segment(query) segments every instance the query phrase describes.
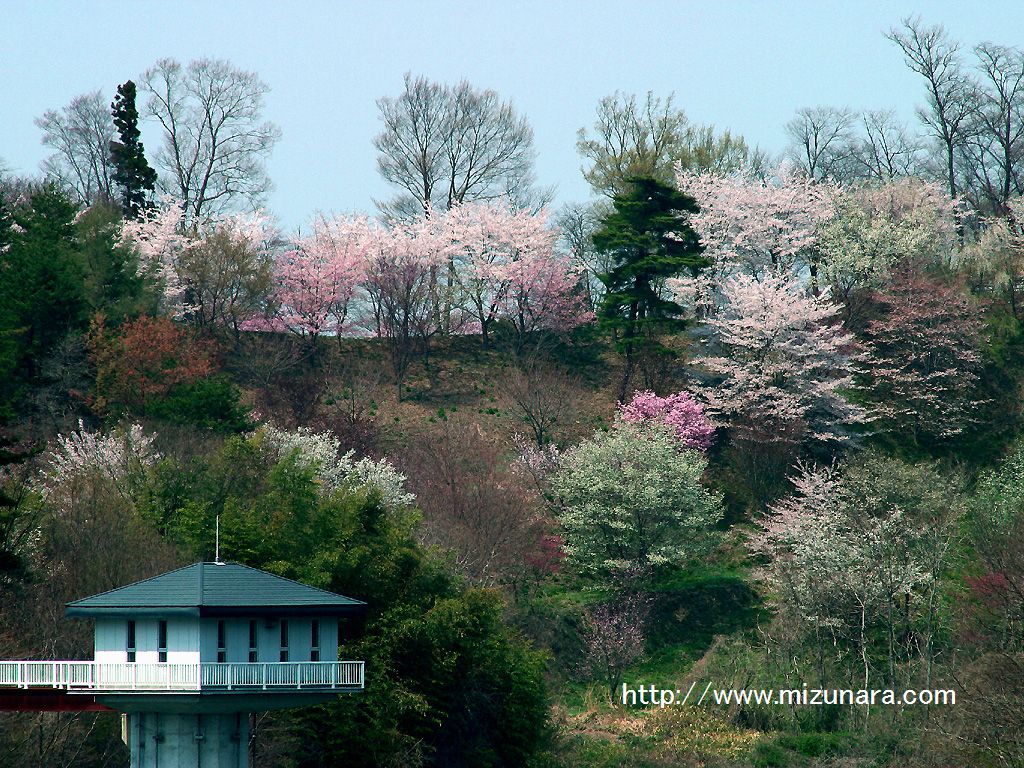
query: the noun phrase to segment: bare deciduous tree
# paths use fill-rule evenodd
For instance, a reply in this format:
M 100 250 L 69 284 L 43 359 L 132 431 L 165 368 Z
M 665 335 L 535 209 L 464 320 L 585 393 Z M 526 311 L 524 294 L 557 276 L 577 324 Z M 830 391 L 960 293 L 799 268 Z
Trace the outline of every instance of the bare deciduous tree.
M 646 176 L 668 181 L 672 178 L 674 159 L 683 152 L 689 122 L 683 110 L 673 107 L 674 93 L 663 100 L 649 91 L 641 105 L 634 94 L 616 93 L 601 100 L 598 105 L 593 138 L 582 128 L 578 131 L 577 152 L 593 164 L 582 174 L 595 191 L 610 197 L 622 191 L 626 179 L 635 176 Z
M 164 58 L 142 75 L 140 88 L 150 95 L 146 111 L 160 123 L 164 133 L 164 143 L 154 159 L 163 173 L 160 182 L 161 189 L 178 197 L 190 222 L 199 222 L 207 215 L 233 208 L 257 205 L 271 186 L 265 170 L 265 159 L 280 137 L 277 125 L 262 121 L 264 96 L 270 88 L 255 73 L 237 69 L 224 60 L 206 58 L 192 61 L 185 68 L 174 59 Z
M 592 163 L 589 169 L 583 169 L 583 175 L 595 191 L 610 198 L 628 188 L 627 179 L 636 176 L 652 177 L 667 183 L 672 182 L 677 163 L 687 170 L 714 170 L 728 172 L 743 166 L 756 169 L 764 164 L 765 156 L 758 149 L 751 150 L 741 136 L 734 136 L 728 131 L 716 135 L 713 126 L 695 126 L 690 124 L 683 110 L 674 107 L 674 93 L 663 100 L 649 91 L 641 104 L 635 94 L 615 93 L 602 99 L 598 104 L 593 137 L 584 128 L 578 131 L 577 152 Z
M 964 71 L 959 53 L 959 43 L 951 39 L 942 25 L 925 26 L 919 17 L 903 19 L 903 29 L 892 28 L 887 34 L 887 38 L 899 46 L 909 67 L 925 79 L 928 93 L 927 107 L 918 109 L 919 116 L 941 146 L 947 187 L 951 196 L 955 197 L 958 191 L 957 158 L 964 145 L 964 132 L 972 112 L 972 95 L 975 89 L 973 83 Z
M 1024 189 L 1019 165 L 1024 153 L 1024 51 L 986 42 L 975 47 L 980 75 L 972 102 L 971 127 L 967 132 L 966 150 L 969 156 L 974 184 L 987 203 L 1000 213 L 1006 213 L 1005 202 L 1014 194 L 1020 194 Z
M 587 611 L 585 615 L 584 636 L 586 644 L 587 661 L 592 670 L 601 676 L 608 686 L 609 702 L 612 706 L 625 705 L 625 701 L 617 699 L 616 695 L 624 670 L 642 658 L 644 653 L 645 638 L 644 629 L 651 606 L 651 599 L 644 593 L 627 593 Z
M 847 108 L 815 107 L 799 109 L 796 115 L 785 127 L 790 140 L 789 159 L 812 179 L 834 178 L 843 175 L 843 164 L 849 159 L 852 127 L 855 120 L 855 114 Z
M 532 129 L 525 118 L 518 115 L 511 104 L 502 100 L 492 89 L 478 90 L 465 80 L 453 87 L 406 73 L 403 93 L 396 98 L 384 97 L 377 102 L 384 128 L 373 140 L 378 153 L 378 169 L 384 179 L 403 190 L 395 200 L 379 204 L 385 213 L 403 217 L 423 212 L 432 207 L 446 210 L 462 202 L 510 197 L 515 202 L 529 203 L 533 194 L 533 167 L 535 155 Z
M 513 411 L 529 428 L 535 442 L 539 448 L 552 441 L 553 431 L 559 423 L 566 421 L 575 409 L 574 398 L 569 395 L 571 381 L 552 368 L 536 363 L 520 368 L 514 369 L 503 378 L 501 388 Z
M 238 234 L 228 222 L 222 222 L 220 226 L 211 228 L 192 248 L 186 249 L 178 265 L 179 273 L 189 286 L 190 318 L 201 328 L 211 331 L 218 329 L 230 329 L 237 343 L 240 337 L 240 328 L 243 322 L 259 314 L 267 306 L 273 285 L 271 254 L 267 246 Z
M 575 265 L 585 270 L 588 293 L 588 306 L 592 308 L 597 307 L 604 293 L 604 285 L 597 276 L 611 270 L 613 259 L 607 254 L 598 253 L 593 244 L 592 235 L 599 229 L 601 221 L 611 212 L 611 205 L 606 201 L 602 200 L 589 203 L 567 203 L 557 212 L 556 223 L 560 236 L 560 246 L 569 256 Z
M 531 556 L 536 557 L 547 527 L 541 513 L 545 504 L 526 478 L 509 467 L 503 455 L 505 446 L 483 432 L 478 424 L 455 417 L 444 418 L 440 429 L 412 437 L 401 459 L 401 469 L 410 477 L 409 484 L 423 513 L 423 537 L 427 543 L 451 551 L 456 569 L 478 584 L 512 583 L 521 575 Z
M 859 118 L 864 132 L 854 144 L 851 155 L 853 171 L 859 176 L 882 183 L 886 183 L 898 177 L 909 175 L 916 170 L 921 150 L 920 142 L 908 134 L 905 126 L 899 122 L 892 110 L 867 110 Z
M 35 125 L 43 131 L 42 143 L 56 151 L 42 163 L 43 172 L 71 190 L 81 203 L 90 204 L 98 199 L 114 199 L 113 167 L 110 162 L 109 145 L 116 135 L 109 105 L 98 90 L 76 97 L 60 110 L 49 110 L 35 120 Z

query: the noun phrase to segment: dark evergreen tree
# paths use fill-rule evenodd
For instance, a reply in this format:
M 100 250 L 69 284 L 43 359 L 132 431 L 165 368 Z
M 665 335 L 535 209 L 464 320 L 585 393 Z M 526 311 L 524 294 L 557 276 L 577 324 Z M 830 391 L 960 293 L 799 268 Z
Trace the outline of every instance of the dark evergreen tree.
M 703 256 L 698 234 L 680 217 L 683 212 L 693 213 L 698 210 L 695 201 L 672 187 L 652 178 L 636 177 L 629 179 L 631 190 L 614 198 L 614 210 L 604 220 L 593 238 L 595 249 L 613 258 L 613 268 L 598 277 L 607 289 L 598 311 L 600 325 L 610 331 L 617 348 L 626 360 L 619 391 L 619 400 L 623 401 L 639 358 L 649 361 L 668 352 L 660 340 L 662 335 L 683 329 L 682 307 L 666 296 L 665 280 L 688 272 L 694 276 L 710 262 Z
M 20 446 L 10 435 L 0 432 L 0 596 L 9 587 L 25 578 L 29 571 L 26 553 L 31 537 L 36 528 L 30 521 L 30 514 L 24 502 L 28 494 L 27 484 L 19 480 L 13 468 L 25 462 L 36 451 Z M 0 414 L 0 426 L 7 420 L 4 414 Z
M 99 311 L 104 314 L 108 323 L 116 326 L 126 319 L 151 309 L 153 299 L 147 291 L 147 285 L 140 272 L 137 254 L 132 247 L 118 243 L 119 225 L 123 214 L 120 206 L 104 200 L 96 202 L 78 216 L 75 225 L 76 242 L 79 248 L 84 272 L 84 294 L 90 317 Z
M 16 388 L 14 383 L 20 357 L 19 331 L 18 318 L 7 296 L 12 282 L 3 270 L 0 274 L 0 423 L 11 415 L 10 407 Z M 13 207 L 8 201 L 5 189 L 0 188 L 0 269 L 5 268 L 8 261 L 5 255 L 9 249 L 13 235 Z
M 33 194 L 27 205 L 13 210 L 14 224 L 8 230 L 9 243 L 0 256 L 0 370 L 6 358 L 15 369 L 14 380 L 28 382 L 37 374 L 42 359 L 68 332 L 85 328 L 86 313 L 81 256 L 73 222 L 77 208 L 60 189 L 52 185 L 45 185 Z
M 146 160 L 138 126 L 138 112 L 136 106 L 136 85 L 130 80 L 117 87 L 117 95 L 112 105 L 113 120 L 120 137 L 120 142 L 111 142 L 111 161 L 114 167 L 113 179 L 122 191 L 122 207 L 126 218 L 135 218 L 152 204 L 148 196 L 154 191 L 157 175 Z

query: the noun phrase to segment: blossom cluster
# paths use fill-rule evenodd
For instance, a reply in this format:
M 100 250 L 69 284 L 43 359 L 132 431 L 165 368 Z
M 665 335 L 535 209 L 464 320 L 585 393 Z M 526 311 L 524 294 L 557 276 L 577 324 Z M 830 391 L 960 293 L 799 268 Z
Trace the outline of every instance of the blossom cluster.
M 152 466 L 160 459 L 160 455 L 154 448 L 155 436 L 145 434 L 140 424 L 130 424 L 105 434 L 88 430 L 80 419 L 78 429 L 66 435 L 58 435 L 56 445 L 46 453 L 44 470 L 37 482 L 37 488 L 45 498 L 51 495 L 55 490 L 82 476 L 95 473 L 117 484 L 138 468 Z
M 674 435 L 685 447 L 703 450 L 707 450 L 712 443 L 715 427 L 705 414 L 703 406 L 686 392 L 678 392 L 663 398 L 650 391 L 641 391 L 634 394 L 628 405 L 619 403 L 618 410 L 619 415 L 624 421 L 636 424 L 652 423 L 662 423 L 669 427 Z
M 415 495 L 405 490 L 405 476 L 400 473 L 386 460 L 375 461 L 366 457 L 356 460 L 353 451 L 342 452 L 340 442 L 330 431 L 317 432 L 307 427 L 299 427 L 293 431 L 281 430 L 268 423 L 259 430 L 265 444 L 280 458 L 294 457 L 300 466 L 314 469 L 326 494 L 342 489 L 361 489 L 378 491 L 386 507 L 394 509 L 410 506 L 415 502 Z

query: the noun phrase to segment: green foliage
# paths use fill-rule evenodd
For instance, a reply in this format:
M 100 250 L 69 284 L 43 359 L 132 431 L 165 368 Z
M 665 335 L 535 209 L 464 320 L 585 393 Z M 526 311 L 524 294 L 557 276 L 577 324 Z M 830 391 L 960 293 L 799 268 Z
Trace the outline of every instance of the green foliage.
M 598 105 L 593 137 L 582 128 L 578 133 L 577 152 L 593 164 L 582 173 L 596 192 L 610 196 L 623 191 L 631 177 L 646 176 L 670 184 L 677 167 L 689 170 L 714 170 L 726 174 L 742 168 L 758 171 L 767 159 L 759 149 L 751 150 L 741 135 L 733 135 L 728 129 L 717 134 L 713 125 L 691 125 L 682 109 L 674 107 L 674 93 L 663 100 L 649 91 L 641 103 L 635 94 L 616 93 L 601 100 Z
M 984 528 L 1007 532 L 1024 517 L 1024 443 L 1018 442 L 1012 448 L 997 469 L 987 473 L 979 479 L 970 503 L 971 525 L 974 529 Z
M 530 649 L 505 625 L 503 601 L 491 590 L 466 590 L 414 539 L 419 515 L 407 507 L 385 507 L 377 494 L 342 489 L 325 495 L 316 464 L 303 463 L 295 451 L 279 461 L 258 436 L 230 438 L 183 483 L 170 466 L 157 471 L 163 488 L 155 488 L 148 511 L 182 547 L 198 558 L 211 556 L 215 516 L 220 515 L 222 552 L 230 559 L 363 600 L 369 605 L 361 624 L 347 627 L 343 657 L 367 660 L 367 690 L 363 696 L 339 698 L 336 704 L 298 713 L 288 721 L 295 733 L 316 735 L 303 740 L 295 758 L 297 766 L 335 764 L 362 766 L 393 764 L 525 766 L 543 744 L 548 728 L 543 656 Z
M 1007 448 L 1021 432 L 1024 413 L 1020 398 L 1020 387 L 1024 377 L 1024 328 L 1011 314 L 997 306 L 990 306 L 986 315 L 988 342 L 983 350 L 985 366 L 981 369 L 978 390 L 979 405 L 976 424 L 952 441 L 948 447 L 950 453 L 974 466 L 992 464 Z
M 75 239 L 73 221 L 77 207 L 55 186 L 45 185 L 33 194 L 26 205 L 12 210 L 13 225 L 7 229 L 8 247 L 0 253 L 0 323 L 0 335 L 6 349 L 0 349 L 0 366 L 19 368 L 23 377 L 30 378 L 37 374 L 41 360 L 68 332 L 82 328 L 86 317 L 83 268 L 80 251 Z
M 118 245 L 118 232 L 121 221 L 120 209 L 100 200 L 81 213 L 75 223 L 76 242 L 82 258 L 84 298 L 91 316 L 101 311 L 114 326 L 154 305 L 154 298 L 149 295 L 143 278 L 139 276 L 137 255 L 129 248 Z
M 678 664 L 678 651 L 685 651 L 688 658 L 697 660 L 711 647 L 716 637 L 740 632 L 756 623 L 761 606 L 759 597 L 752 587 L 746 574 L 715 567 L 698 567 L 690 570 L 666 573 L 651 585 L 651 594 L 654 599 L 648 624 L 648 646 L 654 653 L 663 648 L 673 651 L 674 663 Z
M 21 480 L 12 470 L 27 461 L 34 452 L 18 447 L 10 437 L 0 434 L 0 590 L 12 581 L 17 582 L 27 577 L 29 573 L 28 548 L 34 528 L 34 521 L 25 501 L 29 491 Z
M 328 754 L 336 763 L 355 766 L 374 765 L 365 749 L 368 739 L 379 755 L 382 750 L 395 756 L 418 754 L 431 765 L 456 766 L 524 766 L 539 748 L 546 733 L 546 708 L 542 658 L 514 638 L 503 625 L 502 606 L 495 592 L 474 590 L 436 600 L 423 612 L 410 605 L 396 605 L 368 625 L 366 634 L 353 650 L 367 659 L 368 680 L 372 669 L 377 679 L 367 685 L 365 708 L 350 700 L 340 701 L 332 718 L 337 730 L 336 748 Z M 363 728 L 359 724 L 360 714 L 369 719 Z
M 617 347 L 626 357 L 626 367 L 618 400 L 624 400 L 636 354 L 657 355 L 667 352 L 659 340 L 660 335 L 683 329 L 682 306 L 664 296 L 664 281 L 688 271 L 693 276 L 708 265 L 695 231 L 679 217 L 682 212 L 696 213 L 697 207 L 695 201 L 674 188 L 651 178 L 635 177 L 630 179 L 632 190 L 613 199 L 614 211 L 605 218 L 593 238 L 595 249 L 611 259 L 611 269 L 598 276 L 607 289 L 597 313 L 600 325 L 611 333 Z
M 620 423 L 608 432 L 601 432 L 565 453 L 550 485 L 560 504 L 559 519 L 565 531 L 567 561 L 584 574 L 608 576 L 623 572 L 645 571 L 664 565 L 682 565 L 687 559 L 708 553 L 712 541 L 712 528 L 721 516 L 721 500 L 703 487 L 700 481 L 708 462 L 701 452 L 681 448 L 666 429 Z
M 220 375 L 178 385 L 171 389 L 165 397 L 148 401 L 145 411 L 148 416 L 179 424 L 193 425 L 205 430 L 226 433 L 244 432 L 253 426 L 240 400 L 241 392 L 227 377 Z
M 19 328 L 18 317 L 14 307 L 10 302 L 3 299 L 0 303 L 0 422 L 7 420 L 12 415 L 10 403 L 16 391 L 14 376 L 20 359 Z M 0 298 L 6 299 L 7 291 L 4 287 L 7 267 L 5 254 L 14 235 L 12 228 L 14 222 L 11 206 L 0 193 L 0 265 L 3 265 L 3 272 L 0 272 Z
M 837 471 L 833 468 L 806 470 L 792 480 L 798 493 L 778 504 L 762 523 L 764 533 L 755 538 L 756 550 L 770 559 L 763 571 L 778 616 L 774 642 L 782 654 L 805 658 L 799 677 L 826 686 L 836 680 L 878 681 L 889 687 L 913 687 L 929 679 L 934 654 L 945 629 L 941 594 L 957 563 L 960 526 L 964 503 L 955 479 L 941 473 L 936 465 L 908 463 L 870 452 L 853 458 Z

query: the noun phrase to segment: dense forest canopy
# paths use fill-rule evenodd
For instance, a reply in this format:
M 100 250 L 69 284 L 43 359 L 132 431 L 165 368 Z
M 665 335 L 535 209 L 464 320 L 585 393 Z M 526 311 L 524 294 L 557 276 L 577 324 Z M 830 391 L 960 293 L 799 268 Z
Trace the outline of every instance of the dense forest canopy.
M 366 660 L 367 691 L 323 706 L 255 717 L 251 749 L 255 766 L 1023 766 L 1024 416 L 1024 52 L 985 42 L 966 52 L 947 30 L 910 18 L 887 35 L 924 86 L 919 125 L 902 125 L 892 113 L 817 106 L 799 110 L 786 127 L 791 143 L 775 156 L 728 131 L 691 123 L 672 95 L 612 93 L 576 144 L 595 199 L 550 210 L 552 190 L 536 185 L 531 125 L 496 91 L 408 74 L 400 94 L 380 97 L 381 132 L 367 149 L 396 193 L 373 213 L 313 216 L 301 233 L 280 232 L 263 205 L 278 127 L 263 118 L 264 80 L 221 59 L 162 60 L 110 94 L 88 93 L 36 121 L 53 153 L 38 176 L 0 178 L 0 658 L 90 658 L 89 628 L 63 619 L 63 603 L 213 555 L 216 526 L 226 558 L 366 601 L 368 614 L 345 625 L 342 657 Z M 117 721 L 103 714 L 0 714 L 0 765 L 103 767 L 126 763 Z M 956 690 L 956 706 L 864 705 L 793 706 L 745 700 L 644 708 L 621 691 L 649 684 L 671 691 L 699 688 Z M 139 120 L 161 126 L 163 144 L 149 149 L 140 141 Z

